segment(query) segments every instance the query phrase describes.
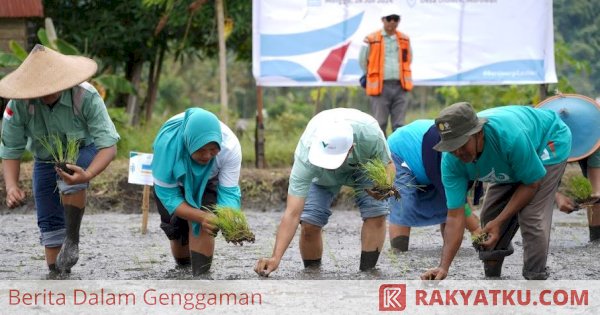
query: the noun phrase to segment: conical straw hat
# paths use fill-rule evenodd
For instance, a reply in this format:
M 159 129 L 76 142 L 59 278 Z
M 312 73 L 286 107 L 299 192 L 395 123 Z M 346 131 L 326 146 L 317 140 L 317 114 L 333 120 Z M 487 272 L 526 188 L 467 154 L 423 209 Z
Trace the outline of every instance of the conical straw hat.
M 11 99 L 30 99 L 45 96 L 65 90 L 85 81 L 95 74 L 97 69 L 97 65 L 95 61 L 86 57 L 64 55 L 42 45 L 37 44 L 32 50 L 28 56 L 18 68 L 0 80 L 0 97 Z

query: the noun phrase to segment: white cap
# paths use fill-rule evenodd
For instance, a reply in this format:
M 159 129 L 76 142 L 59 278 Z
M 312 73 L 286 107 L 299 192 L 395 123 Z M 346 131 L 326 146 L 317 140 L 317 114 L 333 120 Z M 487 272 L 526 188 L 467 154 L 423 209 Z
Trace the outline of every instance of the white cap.
M 383 8 L 381 14 L 382 14 L 381 17 L 386 17 L 392 15 L 396 15 L 400 16 L 398 7 L 397 6 L 389 5 Z
M 348 122 L 342 121 L 326 122 L 315 129 L 315 136 L 309 150 L 308 158 L 310 163 L 316 166 L 326 169 L 338 169 L 345 161 L 349 151 L 353 144 L 353 128 Z

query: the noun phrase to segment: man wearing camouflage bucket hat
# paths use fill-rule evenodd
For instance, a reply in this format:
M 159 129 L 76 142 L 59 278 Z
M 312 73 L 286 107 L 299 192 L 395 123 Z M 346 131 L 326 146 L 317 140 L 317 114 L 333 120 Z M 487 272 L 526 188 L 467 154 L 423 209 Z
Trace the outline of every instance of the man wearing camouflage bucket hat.
M 446 278 L 450 265 L 462 242 L 465 224 L 463 207 L 469 180 L 477 180 L 490 183 L 483 203 L 481 215 L 483 231 L 488 237 L 482 244 L 485 250 L 479 251 L 479 258 L 484 261 L 484 270 L 486 277 L 500 277 L 504 257 L 514 253 L 511 241 L 520 226 L 523 240 L 523 265 L 522 274 L 524 278 L 534 280 L 547 279 L 546 263 L 549 244 L 554 197 L 571 149 L 571 132 L 555 112 L 526 106 L 504 106 L 482 111 L 477 115 L 469 103 L 460 102 L 443 109 L 434 122 L 442 139 L 433 149 L 445 152 L 442 161 L 442 179 L 446 192 L 448 212 L 441 261 L 438 267 L 428 270 L 420 278 L 440 280 Z
M 20 161 L 26 148 L 30 150 L 35 160 L 33 170 L 33 194 L 40 232 L 40 242 L 45 248 L 45 255 L 51 278 L 58 275 L 59 271 L 68 273 L 78 260 L 79 230 L 85 207 L 86 191 L 90 181 L 107 167 L 116 154 L 116 146 L 119 136 L 107 112 L 104 102 L 94 87 L 85 81 L 97 72 L 97 64 L 91 59 L 79 56 L 67 56 L 41 45 L 36 45 L 20 66 L 0 81 L 0 96 L 10 100 L 3 114 L 2 135 L 0 147 L 6 191 L 6 204 L 10 209 L 25 204 L 26 195 L 19 185 Z M 68 142 L 78 141 L 79 151 L 75 164 L 66 164 L 67 171 L 54 165 L 52 155 L 43 144 L 53 145 L 52 137 L 57 137 L 64 148 Z

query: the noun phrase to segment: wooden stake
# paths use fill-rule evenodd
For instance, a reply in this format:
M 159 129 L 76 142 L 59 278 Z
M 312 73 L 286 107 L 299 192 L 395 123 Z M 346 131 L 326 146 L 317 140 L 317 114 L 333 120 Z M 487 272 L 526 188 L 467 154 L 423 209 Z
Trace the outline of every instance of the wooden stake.
M 148 219 L 149 211 L 149 202 L 150 186 L 148 185 L 144 185 L 143 191 L 142 208 L 142 226 L 141 230 L 142 234 L 146 234 L 147 230 Z

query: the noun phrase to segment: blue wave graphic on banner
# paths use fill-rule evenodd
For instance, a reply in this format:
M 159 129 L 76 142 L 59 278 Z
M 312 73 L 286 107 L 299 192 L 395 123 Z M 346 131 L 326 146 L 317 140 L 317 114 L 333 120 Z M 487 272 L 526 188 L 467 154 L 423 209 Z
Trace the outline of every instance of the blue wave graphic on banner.
M 317 81 L 317 77 L 309 70 L 305 67 L 300 64 L 293 62 L 285 60 L 273 60 L 271 61 L 264 61 L 260 63 L 261 73 L 261 77 L 275 76 L 288 78 L 292 80 L 305 82 L 312 81 Z
M 544 81 L 545 77 L 544 60 L 514 60 L 512 61 L 506 61 L 483 66 L 471 70 L 447 77 L 434 79 L 424 80 L 423 82 L 453 81 L 456 82 L 478 82 L 529 81 Z
M 361 68 L 360 67 L 358 59 L 348 59 L 346 63 L 342 72 L 342 75 L 357 75 L 359 76 L 363 74 L 363 72 Z
M 349 39 L 357 30 L 363 18 L 364 11 L 357 15 L 334 25 L 319 29 L 306 32 L 298 33 L 270 35 L 266 34 L 260 34 L 260 53 L 262 57 L 290 56 L 316 52 L 339 44 Z

